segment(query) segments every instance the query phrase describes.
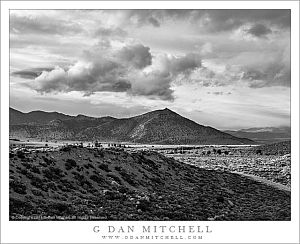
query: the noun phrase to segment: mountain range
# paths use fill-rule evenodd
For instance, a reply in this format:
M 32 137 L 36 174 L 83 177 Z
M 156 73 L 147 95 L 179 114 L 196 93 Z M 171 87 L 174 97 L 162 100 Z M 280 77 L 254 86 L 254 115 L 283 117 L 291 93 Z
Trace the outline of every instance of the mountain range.
M 229 144 L 233 145 L 248 144 L 257 144 L 253 140 L 238 137 L 218 130 L 209 126 L 201 125 L 168 109 L 157 110 L 133 117 L 117 119 L 109 116 L 97 118 L 82 115 L 72 116 L 55 112 L 33 111 L 28 113 L 24 113 L 10 107 L 10 137 L 19 138 L 30 138 L 60 140 L 73 140 L 92 141 L 96 140 L 110 142 L 128 142 L 148 144 L 193 144 L 197 145 L 206 144 Z
M 236 130 L 238 131 L 228 130 L 224 131 L 224 132 L 232 135 L 238 137 L 245 137 L 260 143 L 274 143 L 282 141 L 286 141 L 291 140 L 291 127 L 259 127 L 246 129 Z

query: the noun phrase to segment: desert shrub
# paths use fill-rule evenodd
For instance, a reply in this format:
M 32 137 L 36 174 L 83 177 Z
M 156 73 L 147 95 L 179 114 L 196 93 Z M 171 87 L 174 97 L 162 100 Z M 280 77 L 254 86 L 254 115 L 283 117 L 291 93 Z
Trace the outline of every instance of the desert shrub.
M 31 212 L 33 208 L 32 204 L 30 202 L 24 201 L 20 199 L 10 198 L 9 201 L 9 215 L 11 216 L 15 214 L 20 214 L 26 216 L 30 215 Z
M 15 192 L 20 194 L 24 194 L 28 193 L 26 191 L 26 185 L 20 181 L 16 180 L 13 180 L 9 182 L 9 187 L 15 191 Z
M 34 177 L 33 174 L 26 169 L 22 169 L 21 168 L 20 173 L 26 176 L 27 178 L 32 179 Z
M 84 178 L 84 176 L 83 175 L 78 173 L 79 172 L 73 172 L 71 173 L 75 176 L 74 177 L 76 180 Z
M 128 173 L 124 170 L 119 172 L 123 179 L 131 185 L 133 186 L 137 186 L 138 185 L 136 181 L 134 179 L 133 175 Z
M 224 151 L 224 154 L 227 155 L 229 154 L 229 151 Z
M 39 162 L 39 165 L 43 167 L 47 167 L 48 165 L 44 162 Z
M 43 180 L 41 178 L 37 177 L 33 177 L 31 180 L 31 184 L 34 186 L 39 187 L 37 188 L 41 187 L 39 186 L 43 184 Z
M 48 212 L 50 209 L 50 214 L 59 215 L 63 215 L 70 214 L 72 213 L 72 209 L 70 204 L 65 203 L 61 202 L 54 202 L 56 203 L 52 203 L 48 204 L 47 208 Z
M 79 172 L 83 171 L 83 167 L 78 165 L 77 164 L 76 170 Z
M 141 209 L 143 211 L 149 211 L 151 208 L 151 202 L 144 199 L 141 199 L 139 204 L 137 205 L 137 209 Z
M 98 156 L 103 157 L 104 157 L 104 153 L 103 150 L 99 150 L 98 152 Z
M 217 152 L 219 155 L 223 152 L 219 149 L 218 148 Z
M 43 196 L 43 195 L 42 191 L 41 191 L 37 189 L 33 189 L 31 190 L 33 194 L 33 195 L 38 196 Z
M 119 184 L 121 185 L 122 183 L 121 179 L 117 176 L 111 173 L 108 173 L 107 176 L 113 179 Z
M 25 157 L 25 153 L 22 151 L 17 151 L 17 157 L 21 159 L 24 159 Z
M 23 162 L 21 163 L 26 169 L 30 169 L 31 168 L 31 164 L 27 162 Z
M 87 164 L 89 168 L 91 168 L 95 169 L 95 167 L 91 164 L 89 163 Z
M 217 202 L 223 203 L 225 200 L 223 196 L 217 196 L 216 199 Z
M 47 163 L 49 165 L 54 165 L 55 164 L 53 159 L 48 159 L 47 157 L 43 156 L 42 157 L 45 163 Z
M 64 192 L 69 192 L 70 190 L 64 185 L 58 185 L 57 188 Z
M 164 182 L 158 177 L 154 177 L 150 179 L 152 180 L 151 181 L 157 184 L 161 184 Z
M 98 169 L 99 167 L 100 169 L 105 171 L 106 172 L 111 172 L 111 170 L 110 170 L 108 165 L 103 163 L 101 163 L 98 165 Z
M 56 184 L 53 182 L 49 182 L 45 185 L 50 189 L 51 189 L 55 191 L 57 190 Z
M 120 171 L 118 172 L 122 171 L 122 167 L 118 166 L 113 167 L 116 169 L 114 170 Z
M 98 175 L 93 174 L 93 175 L 90 176 L 90 179 L 99 184 L 106 182 L 105 181 L 103 177 Z
M 262 151 L 263 150 L 260 149 L 256 150 L 256 154 L 262 155 Z
M 120 193 L 129 193 L 132 191 L 130 189 L 125 186 L 120 186 L 118 190 L 119 190 Z
M 140 164 L 141 163 L 148 166 L 150 168 L 156 170 L 159 168 L 158 164 L 157 164 L 151 160 L 147 159 L 146 158 L 142 156 L 139 160 L 140 160 Z
M 50 180 L 56 180 L 64 176 L 63 171 L 59 168 L 51 166 L 51 167 L 48 168 L 50 169 L 45 169 L 42 171 L 45 177 L 49 179 Z
M 105 194 L 106 198 L 110 200 L 114 200 L 124 198 L 123 194 L 120 193 L 116 191 L 107 191 Z
M 87 169 L 93 168 L 94 169 L 95 168 L 92 164 L 88 163 L 89 164 L 84 164 L 84 167 Z
M 62 185 L 66 186 L 68 189 L 72 189 L 75 190 L 76 189 L 75 184 L 73 181 L 70 181 L 66 179 L 61 179 L 60 181 Z
M 59 150 L 63 152 L 67 152 L 71 151 L 71 147 L 67 146 L 63 147 Z
M 31 170 L 31 171 L 35 173 L 40 174 L 40 171 L 38 167 L 34 165 L 32 165 Z
M 206 154 L 209 155 L 211 154 L 211 151 L 207 151 Z
M 9 158 L 11 158 L 9 159 L 14 158 L 15 154 L 13 153 L 9 153 Z
M 75 180 L 76 179 L 78 183 L 78 185 L 82 186 L 87 185 L 88 187 L 92 187 L 92 185 L 85 177 L 85 176 L 76 172 L 73 172 Z
M 65 165 L 66 170 L 69 170 L 77 166 L 77 164 L 75 160 L 71 159 L 67 159 Z
M 48 191 L 48 187 L 47 186 L 41 178 L 37 177 L 34 176 L 31 180 L 31 185 L 35 186 L 35 187 L 44 191 Z

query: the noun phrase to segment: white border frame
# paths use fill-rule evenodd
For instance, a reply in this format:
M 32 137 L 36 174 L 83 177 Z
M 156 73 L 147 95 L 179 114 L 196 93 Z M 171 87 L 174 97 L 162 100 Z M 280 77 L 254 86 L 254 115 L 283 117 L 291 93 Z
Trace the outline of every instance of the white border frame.
M 213 233 L 203 233 L 203 240 L 191 240 L 190 243 L 293 243 L 299 243 L 299 1 L 293 1 L 178 1 L 145 1 L 141 2 L 135 1 L 76 1 L 1 1 L 1 127 L 1 243 L 102 243 L 107 241 L 100 238 L 105 234 L 108 225 L 118 226 L 123 225 L 135 225 L 137 230 L 134 234 L 139 236 L 138 228 L 143 225 L 199 225 L 204 226 L 208 225 Z M 107 221 L 77 221 L 57 222 L 47 221 L 41 222 L 23 221 L 8 221 L 8 201 L 9 191 L 8 187 L 9 177 L 9 160 L 8 156 L 9 140 L 9 28 L 9 9 L 116 9 L 171 9 L 217 9 L 222 9 L 291 9 L 291 51 L 292 78 L 291 93 L 292 158 L 292 220 L 275 222 L 265 221 L 230 221 L 218 222 L 196 221 L 183 222 L 141 221 L 137 222 L 131 221 L 122 222 L 118 221 L 111 222 Z M 163 240 L 159 239 L 146 241 L 151 244 L 155 242 L 164 243 L 187 243 L 188 240 Z M 145 241 L 128 239 L 122 239 L 114 243 L 140 243 Z M 99 225 L 101 229 L 101 234 L 92 232 L 95 225 Z

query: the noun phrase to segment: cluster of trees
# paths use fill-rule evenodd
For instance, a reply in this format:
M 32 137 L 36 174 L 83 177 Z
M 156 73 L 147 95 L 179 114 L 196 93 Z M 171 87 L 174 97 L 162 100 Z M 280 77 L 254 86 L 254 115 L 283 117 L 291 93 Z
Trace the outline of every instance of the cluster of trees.
M 211 152 L 211 150 L 206 151 L 202 151 L 201 154 L 204 155 L 209 155 L 213 154 L 222 155 L 220 154 L 229 155 L 230 153 L 230 152 L 226 150 L 224 151 L 220 150 L 222 149 L 217 149 L 213 148 Z M 182 148 L 175 148 L 173 152 L 173 153 L 177 154 L 175 153 L 179 153 L 183 154 L 187 152 L 189 150 L 185 150 Z M 197 151 L 196 154 L 198 153 Z

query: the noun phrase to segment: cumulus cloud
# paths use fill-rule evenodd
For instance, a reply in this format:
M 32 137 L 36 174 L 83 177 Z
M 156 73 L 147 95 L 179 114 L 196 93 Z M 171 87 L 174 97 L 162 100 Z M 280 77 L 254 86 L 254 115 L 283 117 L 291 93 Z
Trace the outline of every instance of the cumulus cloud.
M 106 91 L 117 92 L 125 92 L 131 95 L 138 96 L 146 96 L 152 99 L 173 100 L 173 91 L 171 87 L 172 82 L 180 75 L 187 75 L 197 68 L 201 67 L 201 59 L 199 55 L 195 54 L 187 54 L 183 56 L 177 57 L 170 55 L 158 55 L 153 62 L 153 57 L 149 48 L 140 44 L 129 45 L 117 49 L 113 48 L 107 44 L 103 48 L 103 45 L 97 46 L 90 50 L 85 52 L 83 59 L 78 61 L 73 65 L 66 69 L 64 69 L 58 66 L 54 69 L 50 71 L 44 71 L 29 84 L 33 89 L 41 93 L 81 91 L 86 97 L 96 92 Z
M 159 97 L 162 100 L 172 100 L 174 99 L 173 95 L 173 91 L 171 88 L 172 77 L 170 73 L 169 72 L 165 72 L 154 70 L 153 72 L 147 73 L 144 72 L 140 73 L 132 74 L 131 80 L 132 88 L 131 87 L 130 93 L 134 95 L 141 95 L 146 96 L 150 98 L 155 98 Z
M 149 65 L 151 65 L 152 60 L 152 56 L 150 52 L 150 48 L 139 44 L 136 45 L 123 47 L 117 54 L 117 55 L 122 61 L 128 63 L 126 64 L 130 64 L 136 68 L 140 69 L 144 68 Z

